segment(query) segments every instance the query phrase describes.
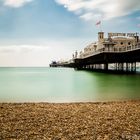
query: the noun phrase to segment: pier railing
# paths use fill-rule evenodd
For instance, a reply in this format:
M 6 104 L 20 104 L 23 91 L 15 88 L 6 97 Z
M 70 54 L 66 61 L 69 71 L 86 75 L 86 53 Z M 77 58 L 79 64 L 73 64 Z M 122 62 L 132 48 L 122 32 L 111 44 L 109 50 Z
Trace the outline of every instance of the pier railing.
M 111 48 L 107 47 L 106 48 L 102 48 L 93 52 L 92 50 L 92 52 L 84 53 L 82 57 L 79 58 L 85 58 L 95 55 L 106 52 L 107 53 L 119 53 L 133 51 L 139 49 L 140 49 L 140 44 L 136 45 L 123 47 L 122 48 L 120 47 L 116 48 L 118 47 Z

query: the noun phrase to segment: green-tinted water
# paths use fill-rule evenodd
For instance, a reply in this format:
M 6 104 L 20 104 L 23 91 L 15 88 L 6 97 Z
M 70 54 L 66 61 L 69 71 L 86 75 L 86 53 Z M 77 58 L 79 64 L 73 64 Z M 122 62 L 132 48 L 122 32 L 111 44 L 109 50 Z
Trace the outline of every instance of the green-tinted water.
M 77 102 L 86 101 L 104 101 L 128 99 L 140 99 L 140 75 L 118 75 L 98 73 L 94 72 L 80 71 L 76 71 L 72 69 L 56 68 L 0 68 L 0 102 L 29 102 L 27 101 L 34 102 L 72 102 L 79 101 Z

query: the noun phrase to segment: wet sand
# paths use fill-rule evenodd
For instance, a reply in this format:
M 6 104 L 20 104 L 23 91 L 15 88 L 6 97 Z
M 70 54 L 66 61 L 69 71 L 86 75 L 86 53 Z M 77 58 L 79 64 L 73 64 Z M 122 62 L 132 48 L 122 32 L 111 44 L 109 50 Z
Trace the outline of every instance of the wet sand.
M 69 103 L 71 104 L 66 103 L 62 104 L 58 103 L 59 104 L 47 103 L 0 103 L 0 140 L 44 140 L 97 140 L 95 139 L 102 140 L 106 140 L 110 139 L 115 140 L 120 139 L 125 139 L 140 140 L 140 99 L 135 101 L 110 102 L 88 103 Z

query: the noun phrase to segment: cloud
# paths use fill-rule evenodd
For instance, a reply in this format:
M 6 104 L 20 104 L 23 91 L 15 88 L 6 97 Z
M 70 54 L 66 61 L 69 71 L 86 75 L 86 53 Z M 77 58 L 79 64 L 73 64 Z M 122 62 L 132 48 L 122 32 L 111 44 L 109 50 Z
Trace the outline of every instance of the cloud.
M 95 14 L 91 12 L 90 13 L 86 13 L 80 16 L 80 18 L 81 18 L 87 21 L 90 21 L 94 19 L 94 20 L 98 20 L 102 17 L 101 16 L 100 14 Z
M 71 53 L 69 53 L 73 51 L 69 50 L 67 46 L 69 45 L 69 42 L 62 41 L 64 42 L 59 41 L 57 42 L 51 41 L 44 44 L 24 44 L 16 45 L 18 44 L 8 45 L 3 46 L 5 45 L 0 46 L 0 66 L 12 66 L 10 67 L 17 66 L 47 66 L 52 62 L 50 61 L 55 60 L 57 61 L 62 59 L 63 58 L 65 60 L 69 60 L 71 57 Z M 74 46 L 76 46 L 72 44 L 76 42 L 70 40 L 71 45 L 69 47 L 70 49 Z
M 38 51 L 36 52 L 43 51 L 48 51 L 49 47 L 45 45 L 10 45 L 6 46 L 0 47 L 0 52 L 5 53 L 27 53 L 35 51 L 34 52 Z
M 51 62 L 50 57 L 49 49 L 50 47 L 46 45 L 35 45 L 29 44 L 23 45 L 25 44 L 18 45 L 14 44 L 16 45 L 10 45 L 0 46 L 0 66 L 6 67 L 8 66 L 12 67 L 17 66 L 46 66 Z
M 31 2 L 33 0 L 4 0 L 4 5 L 7 6 L 16 8 L 24 6 L 25 4 Z
M 140 0 L 110 0 L 112 1 L 106 0 L 55 0 L 58 4 L 63 5 L 69 11 L 74 12 L 74 13 L 79 15 L 79 17 L 87 21 L 96 21 L 98 19 L 110 20 L 110 19 L 124 16 L 128 15 L 136 11 L 139 11 L 140 9 Z

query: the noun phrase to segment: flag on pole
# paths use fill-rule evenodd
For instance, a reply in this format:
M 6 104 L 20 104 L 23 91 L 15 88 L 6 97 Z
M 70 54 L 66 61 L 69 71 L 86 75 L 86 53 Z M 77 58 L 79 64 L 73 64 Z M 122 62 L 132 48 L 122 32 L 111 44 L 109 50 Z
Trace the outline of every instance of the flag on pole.
M 98 23 L 97 21 L 95 25 L 100 25 L 101 23 L 101 21 L 98 21 Z
M 95 25 L 99 27 L 100 27 L 100 31 L 102 32 L 102 27 L 101 20 L 98 21 L 98 23 L 97 21 Z

